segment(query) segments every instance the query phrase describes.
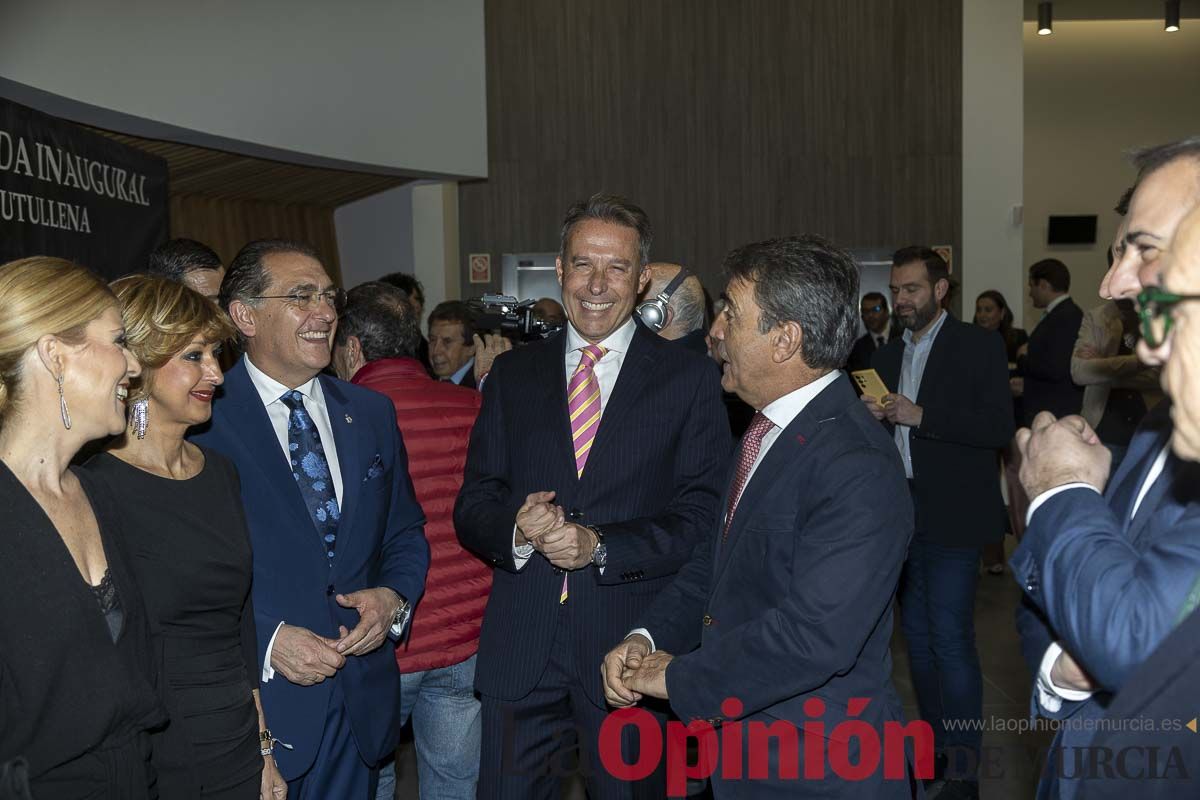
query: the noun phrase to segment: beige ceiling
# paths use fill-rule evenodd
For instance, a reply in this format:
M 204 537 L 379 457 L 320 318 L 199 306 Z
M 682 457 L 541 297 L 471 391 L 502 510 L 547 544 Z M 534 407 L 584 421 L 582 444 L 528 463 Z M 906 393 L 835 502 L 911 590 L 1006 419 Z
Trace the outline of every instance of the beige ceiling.
M 149 139 L 92 128 L 97 133 L 164 158 L 169 168 L 169 190 L 172 195 L 195 195 L 236 200 L 249 200 L 281 204 L 294 204 L 333 208 L 409 182 L 412 178 L 310 167 L 251 157 L 195 146 Z

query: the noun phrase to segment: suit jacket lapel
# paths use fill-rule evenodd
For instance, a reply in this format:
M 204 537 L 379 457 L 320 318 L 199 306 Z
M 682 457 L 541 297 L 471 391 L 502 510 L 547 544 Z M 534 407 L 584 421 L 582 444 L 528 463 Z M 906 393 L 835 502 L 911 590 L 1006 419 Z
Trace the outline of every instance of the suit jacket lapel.
M 215 407 L 223 418 L 222 424 L 237 432 L 233 439 L 252 454 L 251 462 L 262 473 L 266 485 L 281 494 L 283 502 L 281 506 L 295 517 L 292 523 L 279 526 L 292 531 L 297 531 L 306 542 L 324 557 L 324 552 L 302 496 L 282 451 L 274 429 L 260 396 L 250 380 L 243 362 L 239 361 L 226 375 L 222 396 Z
M 364 478 L 367 465 L 366 461 L 373 454 L 366 452 L 371 443 L 362 441 L 367 432 L 364 421 L 358 424 L 353 423 L 353 412 L 344 394 L 335 381 L 324 376 L 319 376 L 336 449 L 342 481 L 342 496 L 340 500 L 340 518 L 338 526 L 338 548 L 345 547 L 350 533 L 360 486 Z
M 728 506 L 728 488 L 719 514 L 713 587 L 715 587 L 756 507 L 782 478 L 793 473 L 792 465 L 800 459 L 823 421 L 837 414 L 850 402 L 857 402 L 857 398 L 846 377 L 840 377 L 814 397 L 779 435 L 761 460 L 743 491 L 726 540 L 721 543 L 721 531 L 724 525 L 724 514 Z
M 605 453 L 610 441 L 626 426 L 620 422 L 639 397 L 647 380 L 653 373 L 660 354 L 644 339 L 654 335 L 639 326 L 636 330 L 610 397 L 606 403 L 593 446 L 588 458 L 588 465 L 593 465 L 601 454 Z M 586 468 L 583 476 L 589 475 Z
M 915 402 L 918 406 L 928 402 L 927 392 L 935 391 L 939 383 L 938 376 L 945 374 L 941 372 L 942 366 L 948 357 L 948 352 L 952 348 L 957 332 L 954 327 L 960 323 L 946 312 L 947 318 L 942 321 L 942 326 L 932 344 L 922 375 L 921 385 L 918 389 L 918 396 Z
M 539 363 L 536 368 L 538 379 L 533 385 L 536 389 L 531 388 L 532 401 L 529 407 L 535 419 L 545 419 L 558 432 L 551 437 L 555 444 L 556 450 L 564 465 L 562 469 L 563 474 L 577 475 L 567 398 L 566 355 L 567 334 L 564 329 L 541 350 Z

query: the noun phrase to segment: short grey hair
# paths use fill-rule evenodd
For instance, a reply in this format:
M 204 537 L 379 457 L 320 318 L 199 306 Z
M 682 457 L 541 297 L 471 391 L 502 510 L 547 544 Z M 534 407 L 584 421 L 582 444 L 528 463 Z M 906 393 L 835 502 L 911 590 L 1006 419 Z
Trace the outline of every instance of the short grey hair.
M 730 279 L 738 278 L 753 286 L 755 300 L 760 310 L 760 332 L 765 334 L 778 324 L 795 321 L 803 331 L 802 358 L 810 369 L 838 369 L 845 363 L 858 333 L 859 317 L 859 270 L 852 257 L 845 251 L 813 234 L 767 240 L 742 246 L 729 253 L 724 260 L 724 270 Z

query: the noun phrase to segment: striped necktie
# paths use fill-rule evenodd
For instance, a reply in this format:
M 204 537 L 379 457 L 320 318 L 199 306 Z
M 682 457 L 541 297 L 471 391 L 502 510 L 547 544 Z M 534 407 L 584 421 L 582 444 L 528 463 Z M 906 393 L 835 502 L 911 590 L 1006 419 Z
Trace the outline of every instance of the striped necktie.
M 568 384 L 568 407 L 571 425 L 573 448 L 577 471 L 577 477 L 581 478 L 597 432 L 601 415 L 601 395 L 599 383 L 594 371 L 595 366 L 607 352 L 606 348 L 592 344 L 582 348 L 580 361 Z M 568 597 L 568 576 L 565 572 L 560 595 L 560 604 L 565 603 Z
M 603 357 L 608 350 L 598 345 L 589 345 L 582 348 L 580 361 L 568 385 L 568 399 L 573 445 L 578 477 L 582 476 L 599 424 L 601 413 L 601 396 L 599 383 L 595 375 L 594 367 Z

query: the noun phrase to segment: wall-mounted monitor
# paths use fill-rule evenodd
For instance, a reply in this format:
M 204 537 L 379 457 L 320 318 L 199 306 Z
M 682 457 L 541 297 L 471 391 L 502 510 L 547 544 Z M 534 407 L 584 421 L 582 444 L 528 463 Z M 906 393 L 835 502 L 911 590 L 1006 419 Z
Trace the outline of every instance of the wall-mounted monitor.
M 1097 215 L 1050 215 L 1048 225 L 1048 245 L 1057 245 L 1094 244 L 1096 240 L 1097 220 Z

